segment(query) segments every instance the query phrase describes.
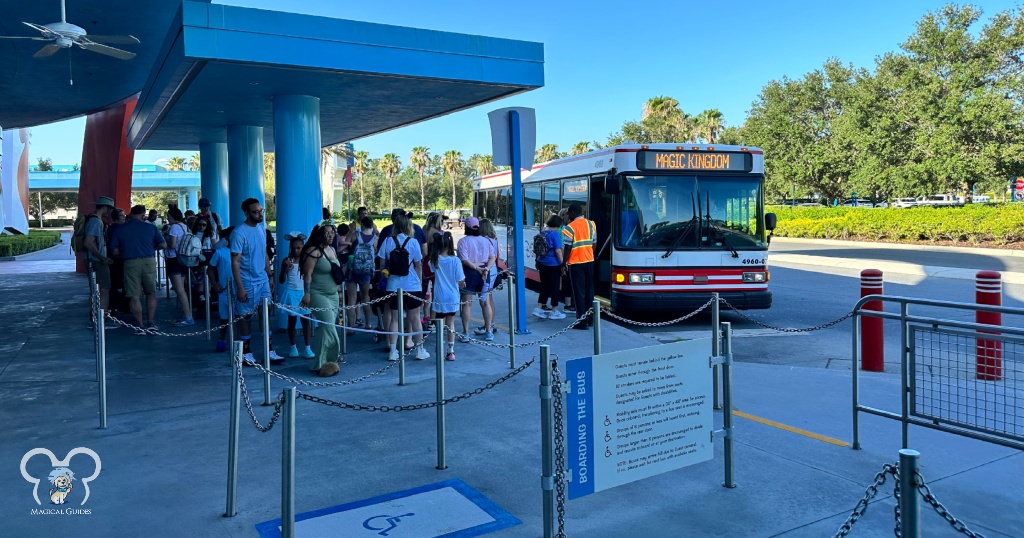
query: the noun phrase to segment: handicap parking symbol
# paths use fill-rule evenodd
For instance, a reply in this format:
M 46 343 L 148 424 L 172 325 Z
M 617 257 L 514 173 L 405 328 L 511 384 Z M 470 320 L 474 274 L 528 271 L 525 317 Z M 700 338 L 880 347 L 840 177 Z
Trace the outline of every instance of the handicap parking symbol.
M 409 513 L 396 516 L 382 515 L 374 516 L 367 519 L 362 524 L 365 529 L 375 531 L 382 536 L 387 536 L 390 531 L 396 528 L 401 519 L 415 515 L 414 513 Z

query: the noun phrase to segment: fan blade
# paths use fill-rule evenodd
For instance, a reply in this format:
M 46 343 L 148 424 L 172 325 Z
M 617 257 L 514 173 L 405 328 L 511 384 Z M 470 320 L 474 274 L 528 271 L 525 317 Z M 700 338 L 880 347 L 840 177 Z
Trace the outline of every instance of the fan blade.
M 90 35 L 86 36 L 88 40 L 96 43 L 115 44 L 140 44 L 140 40 L 132 35 Z
M 42 58 L 51 56 L 62 48 L 57 45 L 51 44 L 43 47 L 32 56 L 35 58 Z
M 51 39 L 56 39 L 59 35 L 48 28 L 44 26 L 33 23 L 23 21 L 23 25 L 24 24 L 42 33 L 44 38 Z
M 46 41 L 50 41 L 53 39 L 37 36 L 32 37 L 26 36 L 0 36 L 0 39 L 24 39 L 33 40 Z
M 77 43 L 79 47 L 88 50 L 123 60 L 129 60 L 135 57 L 135 53 L 130 52 L 85 40 L 79 40 Z

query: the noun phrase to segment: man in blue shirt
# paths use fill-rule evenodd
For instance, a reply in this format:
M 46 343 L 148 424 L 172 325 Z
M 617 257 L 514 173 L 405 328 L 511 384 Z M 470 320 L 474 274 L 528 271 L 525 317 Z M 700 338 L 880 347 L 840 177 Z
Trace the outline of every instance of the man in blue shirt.
M 234 314 L 242 317 L 238 322 L 238 338 L 243 342 L 244 364 L 253 365 L 255 361 L 251 348 L 251 319 L 261 301 L 271 297 L 269 276 L 272 272 L 267 252 L 267 234 L 264 224 L 264 208 L 256 198 L 248 198 L 242 202 L 241 207 L 247 218 L 242 224 L 235 227 L 230 236 L 230 247 L 233 279 L 235 284 Z M 268 358 L 271 364 L 282 364 L 286 360 L 276 353 L 271 346 Z M 263 330 L 270 330 L 268 326 Z
M 166 247 L 165 240 L 158 229 L 144 220 L 146 209 L 143 205 L 137 205 L 132 208 L 129 216 L 125 223 L 117 227 L 112 234 L 110 246 L 115 256 L 124 259 L 124 283 L 125 295 L 130 299 L 130 309 L 137 326 L 135 335 L 145 335 L 150 330 L 156 330 L 155 319 L 157 307 L 156 286 L 156 270 L 155 251 Z M 147 305 L 148 323 L 144 325 L 141 302 L 142 293 L 146 293 Z

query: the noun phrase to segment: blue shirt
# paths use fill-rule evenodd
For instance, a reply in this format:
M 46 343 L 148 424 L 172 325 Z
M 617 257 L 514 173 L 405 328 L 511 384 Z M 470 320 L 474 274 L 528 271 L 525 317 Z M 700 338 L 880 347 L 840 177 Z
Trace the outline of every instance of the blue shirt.
M 539 233 L 545 234 L 545 243 L 548 249 L 546 254 L 537 258 L 536 262 L 541 265 L 548 266 L 558 266 L 559 263 L 555 253 L 556 249 L 561 250 L 563 247 L 561 236 L 558 230 L 547 229 Z
M 157 248 L 164 244 L 164 239 L 157 227 L 147 222 L 131 218 L 116 227 L 111 235 L 110 249 L 118 250 L 122 259 L 127 260 L 154 257 Z
M 267 243 L 265 229 L 262 225 L 252 226 L 244 223 L 235 227 L 230 236 L 230 251 L 232 255 L 237 254 L 241 255 L 240 273 L 242 284 L 248 287 L 267 280 L 266 265 L 267 256 L 266 247 Z

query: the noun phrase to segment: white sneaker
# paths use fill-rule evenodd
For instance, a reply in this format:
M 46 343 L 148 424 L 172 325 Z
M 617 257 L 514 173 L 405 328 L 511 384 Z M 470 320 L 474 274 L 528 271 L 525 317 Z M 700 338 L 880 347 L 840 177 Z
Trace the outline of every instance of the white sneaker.
M 536 317 L 542 319 L 547 319 L 549 312 L 539 307 L 534 307 L 532 314 Z
M 471 339 L 468 335 L 464 334 L 459 334 L 458 337 L 458 341 L 461 343 L 470 343 Z
M 558 320 L 566 318 L 566 315 L 556 309 L 547 312 L 548 319 Z
M 430 358 L 430 354 L 425 349 L 422 345 L 417 346 L 417 350 L 415 356 L 415 360 L 426 360 Z
M 399 357 L 399 352 L 398 352 L 397 348 L 392 348 L 391 350 L 390 348 L 388 360 L 391 361 L 398 361 Z
M 243 366 L 255 366 L 256 362 L 253 354 L 251 352 L 243 354 Z
M 271 349 L 268 355 L 269 361 L 274 364 L 281 363 L 285 362 L 285 358 L 278 354 L 275 350 Z
M 474 329 L 473 332 L 476 335 L 484 335 L 489 332 L 485 327 L 481 326 Z
M 489 331 L 485 334 L 484 340 L 489 342 L 493 342 L 494 341 L 494 337 L 493 332 Z

